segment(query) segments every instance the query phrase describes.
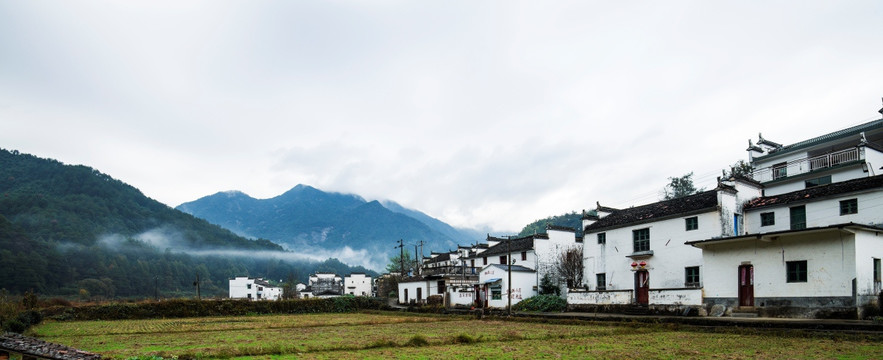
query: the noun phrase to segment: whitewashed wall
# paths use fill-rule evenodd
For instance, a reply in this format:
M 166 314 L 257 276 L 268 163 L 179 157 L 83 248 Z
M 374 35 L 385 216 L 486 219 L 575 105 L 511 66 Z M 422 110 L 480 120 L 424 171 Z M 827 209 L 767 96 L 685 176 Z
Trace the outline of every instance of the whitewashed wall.
M 733 243 L 709 244 L 704 248 L 705 276 L 704 285 L 706 297 L 717 298 L 721 297 L 738 298 L 738 267 L 748 261 L 754 268 L 754 298 L 772 297 L 851 296 L 852 289 L 851 282 L 855 274 L 855 246 L 854 235 L 847 233 L 833 230 L 822 233 L 806 234 L 799 236 L 783 236 L 774 241 L 750 240 Z M 786 278 L 786 261 L 799 261 L 806 260 L 808 281 L 804 283 L 787 283 Z
M 352 274 L 344 278 L 344 293 L 357 296 L 372 296 L 372 278 L 364 274 Z
M 703 289 L 695 288 L 693 289 L 663 289 L 649 290 L 649 303 L 659 305 L 702 305 L 703 301 Z
M 684 287 L 685 279 L 685 267 L 700 266 L 700 281 L 702 277 L 702 250 L 683 244 L 687 241 L 701 240 L 720 236 L 721 222 L 717 210 L 705 213 L 668 219 L 650 223 L 624 227 L 606 231 L 607 245 L 598 245 L 597 240 L 597 232 L 586 234 L 584 242 L 584 256 L 586 260 L 586 276 L 591 288 L 595 288 L 595 274 L 606 273 L 607 281 L 607 290 L 634 290 L 634 275 L 630 265 L 634 260 L 625 256 L 633 254 L 633 230 L 650 228 L 650 249 L 654 255 L 645 260 L 650 274 L 650 288 L 677 288 Z M 685 219 L 693 216 L 698 217 L 698 229 L 687 231 L 685 227 Z
M 790 204 L 782 206 L 753 209 L 746 213 L 745 220 L 749 233 L 763 233 L 790 230 L 790 207 L 804 205 L 806 210 L 807 227 L 822 227 L 831 225 L 849 223 L 873 224 L 881 222 L 883 210 L 883 191 L 877 191 L 858 194 L 847 194 L 833 198 L 815 201 L 803 204 Z M 840 215 L 839 208 L 839 201 L 856 198 L 858 202 L 858 213 L 849 215 Z M 761 226 L 761 213 L 774 212 L 775 224 L 770 226 Z
M 536 272 L 513 271 L 511 278 L 512 283 L 511 288 L 511 304 L 514 305 L 524 299 L 532 297 L 537 295 L 537 291 L 533 290 L 536 283 Z M 490 285 L 488 292 L 488 306 L 496 308 L 505 308 L 509 303 L 508 297 L 509 285 L 509 277 L 507 271 L 493 266 L 483 268 L 479 276 L 479 284 L 483 284 L 487 280 L 495 278 L 500 278 L 501 293 L 502 297 L 498 300 L 493 300 L 491 297 Z
M 572 291 L 567 294 L 567 303 L 570 305 L 585 305 L 589 304 L 594 305 L 623 305 L 633 303 L 633 290 L 616 290 L 614 291 Z
M 869 231 L 861 230 L 856 233 L 855 247 L 856 253 L 856 288 L 858 297 L 875 297 L 880 289 L 874 288 L 873 263 L 873 259 L 883 259 L 883 232 Z M 863 305 L 863 302 L 858 304 Z

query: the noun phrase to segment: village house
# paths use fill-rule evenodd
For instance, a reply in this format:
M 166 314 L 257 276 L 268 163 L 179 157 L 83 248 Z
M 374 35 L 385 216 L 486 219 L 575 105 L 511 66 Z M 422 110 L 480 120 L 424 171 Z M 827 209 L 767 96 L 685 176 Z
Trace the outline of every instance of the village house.
M 883 133 L 883 118 L 785 146 L 760 137 L 756 145 L 749 142 L 749 158 L 754 170 L 752 177 L 763 185 L 764 196 L 751 200 L 744 205 L 745 232 L 729 236 L 690 240 L 688 244 L 702 251 L 705 281 L 705 304 L 733 311 L 773 316 L 810 317 L 862 317 L 865 306 L 875 306 L 881 289 L 881 259 L 883 255 Z
M 448 306 L 471 306 L 474 301 L 474 284 L 478 281 L 477 270 L 466 260 L 469 255 L 483 251 L 487 246 L 477 246 L 465 247 L 459 246 L 457 250 L 443 253 L 432 252 L 429 258 L 425 259 L 420 270 L 420 275 L 408 277 L 399 281 L 398 288 L 399 303 L 408 304 L 412 303 L 419 304 L 425 303 L 429 296 L 437 295 L 442 297 L 443 305 Z
M 239 276 L 229 280 L 229 297 L 232 299 L 269 300 L 279 300 L 282 296 L 282 287 L 273 286 L 267 281 L 261 278 L 254 278 L 243 276 Z
M 729 181 L 720 181 L 715 189 L 680 198 L 624 209 L 617 209 L 596 205 L 595 214 L 583 215 L 585 273 L 590 285 L 584 290 L 572 290 L 568 295 L 568 303 L 571 307 L 609 305 L 669 306 L 674 305 L 698 307 L 702 305 L 703 267 L 702 250 L 683 244 L 688 240 L 696 240 L 741 234 L 743 228 L 742 203 L 761 195 L 760 184 L 748 179 L 733 179 Z
M 373 296 L 373 285 L 372 278 L 364 273 L 353 273 L 344 277 L 344 288 L 345 294 L 357 296 Z
M 299 291 L 299 297 L 304 298 L 324 298 L 337 297 L 344 294 L 344 285 L 343 280 L 339 275 L 332 273 L 318 272 L 310 275 L 308 285 L 303 289 Z

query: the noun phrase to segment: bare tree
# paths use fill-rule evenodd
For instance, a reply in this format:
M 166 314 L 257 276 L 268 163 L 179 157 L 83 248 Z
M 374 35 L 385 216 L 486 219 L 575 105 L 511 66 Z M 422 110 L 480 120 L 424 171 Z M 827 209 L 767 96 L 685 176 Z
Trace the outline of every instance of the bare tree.
M 580 246 L 576 246 L 567 249 L 559 254 L 557 261 L 555 264 L 555 270 L 558 275 L 565 280 L 568 288 L 574 288 L 582 285 L 584 268 L 583 263 L 583 248 Z

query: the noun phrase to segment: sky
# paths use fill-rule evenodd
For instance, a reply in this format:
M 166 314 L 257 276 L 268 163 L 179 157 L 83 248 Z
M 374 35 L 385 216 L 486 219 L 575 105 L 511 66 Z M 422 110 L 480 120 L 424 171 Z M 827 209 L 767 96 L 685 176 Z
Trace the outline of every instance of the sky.
M 92 167 L 140 189 L 145 195 L 173 207 L 220 191 L 239 190 L 257 198 L 272 198 L 301 183 L 327 191 L 355 193 L 369 200 L 392 200 L 456 226 L 498 232 L 516 232 L 535 219 L 602 206 L 625 207 L 659 201 L 668 178 L 693 172 L 697 186 L 713 189 L 722 170 L 747 157 L 748 140 L 759 137 L 786 144 L 880 118 L 883 77 L 883 1 L 667 1 L 663 2 L 527 1 L 49 1 L 9 0 L 0 2 L 0 148 Z

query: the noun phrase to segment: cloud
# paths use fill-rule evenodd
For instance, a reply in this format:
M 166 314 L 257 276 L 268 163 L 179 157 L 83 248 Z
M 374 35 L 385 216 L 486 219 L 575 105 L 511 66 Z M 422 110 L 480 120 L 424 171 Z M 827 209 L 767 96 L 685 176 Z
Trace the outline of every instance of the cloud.
M 788 143 L 878 118 L 881 47 L 870 46 L 881 31 L 879 2 L 837 3 L 811 0 L 796 8 L 791 3 L 681 2 L 653 4 L 562 2 L 551 3 L 401 2 L 198 2 L 182 4 L 131 2 L 70 2 L 50 6 L 29 2 L 0 3 L 0 98 L 0 131 L 3 147 L 96 168 L 141 189 L 147 195 L 172 206 L 223 190 L 240 190 L 257 197 L 273 197 L 301 182 L 325 190 L 360 194 L 369 199 L 391 199 L 458 226 L 514 231 L 533 219 L 591 207 L 595 201 L 623 206 L 656 200 L 668 177 L 692 172 L 710 183 L 719 170 L 746 156 L 747 140 L 760 132 L 777 142 Z

